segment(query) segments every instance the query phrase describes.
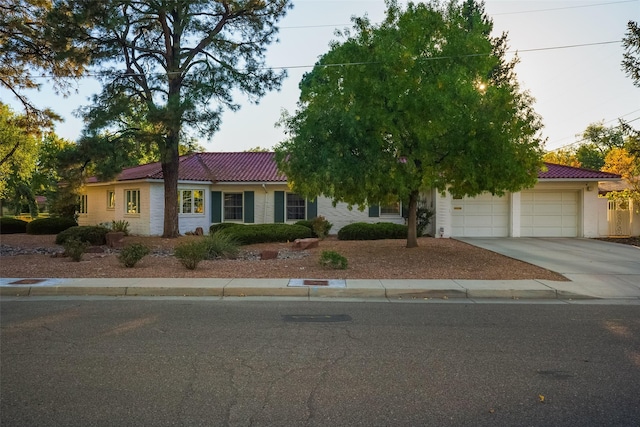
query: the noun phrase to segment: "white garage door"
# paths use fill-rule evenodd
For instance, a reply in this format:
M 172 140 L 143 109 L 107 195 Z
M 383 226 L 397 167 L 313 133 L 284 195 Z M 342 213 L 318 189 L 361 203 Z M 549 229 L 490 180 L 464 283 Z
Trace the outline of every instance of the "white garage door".
M 526 237 L 577 237 L 578 233 L 578 193 L 575 191 L 553 192 L 533 191 L 523 191 L 521 194 L 521 236 Z
M 457 237 L 507 237 L 509 233 L 509 200 L 508 196 L 502 197 L 493 196 L 488 193 L 472 198 L 454 199 L 452 203 L 452 236 Z

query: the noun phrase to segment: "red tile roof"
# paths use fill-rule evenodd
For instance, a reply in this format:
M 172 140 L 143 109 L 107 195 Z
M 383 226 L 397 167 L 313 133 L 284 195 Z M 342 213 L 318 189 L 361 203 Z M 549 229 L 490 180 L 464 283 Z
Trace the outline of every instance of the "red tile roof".
M 179 180 L 184 181 L 238 182 L 286 182 L 286 177 L 277 170 L 274 152 L 235 152 L 217 153 L 196 153 L 180 157 L 179 174 Z M 163 175 L 160 162 L 148 164 L 125 169 L 117 176 L 116 181 L 124 181 L 146 179 L 162 179 Z M 97 182 L 93 180 L 89 182 Z
M 180 157 L 179 180 L 184 181 L 241 182 L 286 182 L 286 177 L 277 170 L 274 152 L 214 152 L 212 153 L 196 153 Z M 617 180 L 621 177 L 615 174 L 549 163 L 545 163 L 547 170 L 538 172 L 538 179 L 579 180 Z M 162 172 L 160 162 L 148 164 L 124 169 L 116 179 L 118 181 L 123 181 L 147 179 L 162 179 Z M 98 182 L 93 177 L 89 182 Z
M 621 178 L 620 175 L 607 172 L 596 171 L 592 170 L 561 165 L 550 163 L 545 163 L 547 170 L 538 172 L 538 179 L 551 179 L 574 180 L 617 180 Z

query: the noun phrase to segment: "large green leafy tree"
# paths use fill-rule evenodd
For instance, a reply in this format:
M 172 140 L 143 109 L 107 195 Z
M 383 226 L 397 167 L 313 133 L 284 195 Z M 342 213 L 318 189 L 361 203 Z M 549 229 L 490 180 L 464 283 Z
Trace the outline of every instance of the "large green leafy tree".
M 278 29 L 276 25 L 290 6 L 289 0 L 263 1 L 259 0 L 59 0 L 48 19 L 57 34 L 91 51 L 91 61 L 103 82 L 103 92 L 93 98 L 93 107 L 84 111 L 88 125 L 83 139 L 89 142 L 98 139 L 122 142 L 123 138 L 157 146 L 164 177 L 165 200 L 164 237 L 174 237 L 179 234 L 177 192 L 179 146 L 187 129 L 194 129 L 205 135 L 213 134 L 219 127 L 223 108 L 238 109 L 232 95 L 235 88 L 256 101 L 269 90 L 278 88 L 285 72 L 276 72 L 264 66 L 266 47 L 275 40 Z
M 575 151 L 576 156 L 582 167 L 594 170 L 600 170 L 605 164 L 605 158 L 610 151 L 615 148 L 623 148 L 625 143 L 624 140 L 624 132 L 620 126 L 605 127 L 603 123 L 593 123 L 586 128 L 582 135 L 583 142 Z
M 322 194 L 360 207 L 400 200 L 408 204 L 408 247 L 417 246 L 416 211 L 420 193 L 431 188 L 448 191 L 457 196 L 474 196 L 486 191 L 497 195 L 534 185 L 541 162 L 540 120 L 532 108 L 532 98 L 520 89 L 513 70 L 516 61 L 506 61 L 507 35 L 492 37 L 492 21 L 485 15 L 483 4 L 474 1 L 420 4 L 409 3 L 404 11 L 393 1 L 388 1 L 386 19 L 379 25 L 373 25 L 365 18 L 354 19 L 354 31 L 346 31 L 343 43 L 336 42 L 300 83 L 301 94 L 298 108 L 294 115 L 282 118 L 291 137 L 276 148 L 278 165 L 287 175 L 295 191 L 310 197 Z

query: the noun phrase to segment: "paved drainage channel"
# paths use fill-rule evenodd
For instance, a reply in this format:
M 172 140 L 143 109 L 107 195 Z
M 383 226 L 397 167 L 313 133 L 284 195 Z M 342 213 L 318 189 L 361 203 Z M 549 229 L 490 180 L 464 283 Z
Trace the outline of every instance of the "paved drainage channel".
M 344 314 L 338 314 L 336 315 L 282 315 L 282 320 L 285 322 L 313 323 L 322 323 L 343 322 L 347 322 L 352 320 L 351 316 Z
M 288 286 L 291 287 L 320 287 L 318 286 L 333 288 L 346 288 L 346 281 L 343 279 L 290 279 Z

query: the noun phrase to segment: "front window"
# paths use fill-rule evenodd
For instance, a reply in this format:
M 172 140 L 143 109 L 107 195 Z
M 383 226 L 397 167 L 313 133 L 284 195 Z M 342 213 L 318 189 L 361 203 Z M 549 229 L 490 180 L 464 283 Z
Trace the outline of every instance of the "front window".
M 115 207 L 115 191 L 111 190 L 108 190 L 107 193 L 107 209 L 114 209 Z
M 125 190 L 125 213 L 130 214 L 140 214 L 140 190 Z
M 287 193 L 286 202 L 286 212 L 287 220 L 304 220 L 306 217 L 306 202 L 304 198 L 296 194 L 292 193 Z
M 393 215 L 400 215 L 400 202 L 396 202 L 396 203 L 388 205 L 382 205 L 380 208 L 380 215 L 390 216 Z
M 241 221 L 243 217 L 243 197 L 242 193 L 225 193 L 224 198 L 224 221 Z
M 180 198 L 179 203 L 180 213 L 187 214 L 193 213 L 198 214 L 204 213 L 204 190 L 183 190 L 179 192 Z
M 88 195 L 81 195 L 79 198 L 79 213 L 82 214 L 87 214 L 88 212 Z

